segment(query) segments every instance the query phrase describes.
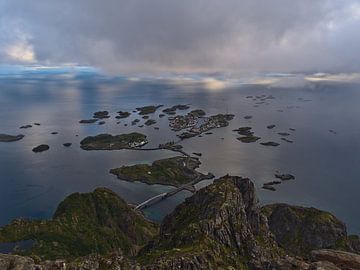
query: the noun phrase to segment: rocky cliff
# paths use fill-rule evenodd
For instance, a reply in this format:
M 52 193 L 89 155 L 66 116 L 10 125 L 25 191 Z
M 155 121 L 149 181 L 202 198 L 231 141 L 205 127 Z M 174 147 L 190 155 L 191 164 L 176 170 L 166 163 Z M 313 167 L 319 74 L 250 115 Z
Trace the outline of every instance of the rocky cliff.
M 124 201 L 111 191 L 104 188 L 99 188 L 93 192 L 84 194 L 76 193 L 69 196 L 59 205 L 54 215 L 52 220 L 29 220 L 19 219 L 0 229 L 0 242 L 14 242 L 29 239 L 35 240 L 32 248 L 28 250 L 17 252 L 24 255 L 31 255 L 44 259 L 56 259 L 61 258 L 69 260 L 95 252 L 101 254 L 105 254 L 115 250 L 120 250 L 125 254 L 130 255 L 134 255 L 140 247 L 148 242 L 158 232 L 158 226 L 155 224 L 146 220 L 143 216 L 136 212 Z
M 345 248 L 347 237 L 347 233 L 345 224 L 339 220 L 333 215 L 327 212 L 313 208 L 309 208 L 294 206 L 283 204 L 276 204 L 263 207 L 263 213 L 265 213 L 268 218 L 269 226 L 271 231 L 274 235 L 279 245 L 293 255 L 304 256 L 308 256 L 312 250 L 326 248 Z
M 278 204 L 263 207 L 259 207 L 253 183 L 249 179 L 233 176 L 224 176 L 187 199 L 165 218 L 157 235 L 157 227 L 133 210 L 114 193 L 106 189 L 97 189 L 94 193 L 82 194 L 73 194 L 60 204 L 52 221 L 16 221 L 0 230 L 0 241 L 15 241 L 23 239 L 34 239 L 35 244 L 26 257 L 11 255 L 0 255 L 0 269 L 13 270 L 103 270 L 107 269 L 126 270 L 219 269 L 262 270 L 337 270 L 342 269 L 359 270 L 360 255 L 348 251 L 358 252 L 359 238 L 355 236 L 347 236 L 345 225 L 331 214 L 317 209 Z M 46 262 L 43 258 L 60 259 Z
M 201 190 L 177 207 L 174 212 L 166 217 L 161 226 L 160 235 L 142 251 L 139 261 L 146 265 L 148 269 L 216 269 L 232 267 L 236 269 L 270 269 L 281 253 L 269 231 L 265 216 L 260 211 L 253 183 L 248 179 L 237 177 L 226 176 L 215 181 L 214 184 Z

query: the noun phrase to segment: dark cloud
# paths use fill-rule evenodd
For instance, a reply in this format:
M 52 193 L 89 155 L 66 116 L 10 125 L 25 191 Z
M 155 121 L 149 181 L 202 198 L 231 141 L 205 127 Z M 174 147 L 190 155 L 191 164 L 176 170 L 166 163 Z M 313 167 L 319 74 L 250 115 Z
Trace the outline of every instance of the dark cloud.
M 360 26 L 360 2 L 356 0 L 222 0 L 106 0 L 64 0 L 60 1 L 42 0 L 31 1 L 25 0 L 0 0 L 0 61 L 5 62 L 26 62 L 36 61 L 46 64 L 59 64 L 71 62 L 98 66 L 113 72 L 205 71 L 359 71 L 360 67 L 360 38 L 356 31 Z

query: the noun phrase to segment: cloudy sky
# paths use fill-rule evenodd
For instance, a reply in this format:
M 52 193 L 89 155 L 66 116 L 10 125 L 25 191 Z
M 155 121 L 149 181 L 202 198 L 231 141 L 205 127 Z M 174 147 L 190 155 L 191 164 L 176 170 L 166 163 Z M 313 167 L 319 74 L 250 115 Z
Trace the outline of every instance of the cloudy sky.
M 112 72 L 244 72 L 248 71 L 295 72 L 360 72 L 360 0 L 180 0 L 33 0 L 0 0 L 0 64 L 29 64 L 50 65 L 77 64 L 94 66 Z

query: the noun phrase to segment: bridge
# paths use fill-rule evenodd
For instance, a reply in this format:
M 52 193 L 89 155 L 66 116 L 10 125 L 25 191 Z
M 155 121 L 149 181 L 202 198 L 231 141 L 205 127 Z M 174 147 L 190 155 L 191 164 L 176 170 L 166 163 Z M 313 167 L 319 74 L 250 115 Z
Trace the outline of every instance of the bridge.
M 208 175 L 199 175 L 192 181 L 173 190 L 165 193 L 162 193 L 150 198 L 143 202 L 139 204 L 134 208 L 137 210 L 141 210 L 157 203 L 176 194 L 181 191 L 192 187 L 197 183 L 201 181 L 207 179 L 211 179 L 215 176 L 210 173 L 206 174 Z
M 140 210 L 145 208 L 149 206 L 150 205 L 154 204 L 159 201 L 163 200 L 167 195 L 169 193 L 162 193 L 160 194 L 155 196 L 141 203 L 135 207 L 135 209 Z
M 136 206 L 135 209 L 140 210 L 141 210 L 159 202 L 178 193 L 179 192 L 190 187 L 194 185 L 195 180 L 187 184 L 177 188 L 171 191 L 164 193 L 162 193 L 153 197 L 152 197 L 141 203 Z

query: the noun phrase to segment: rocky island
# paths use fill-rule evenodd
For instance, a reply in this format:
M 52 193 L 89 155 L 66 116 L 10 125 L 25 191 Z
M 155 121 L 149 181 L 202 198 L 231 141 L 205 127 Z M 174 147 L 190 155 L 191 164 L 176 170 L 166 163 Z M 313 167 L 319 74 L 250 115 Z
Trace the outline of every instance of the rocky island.
M 147 142 L 146 135 L 139 133 L 133 132 L 133 133 L 117 135 L 114 136 L 110 134 L 101 134 L 94 136 L 89 136 L 84 139 L 80 142 L 81 148 L 85 150 L 117 150 L 134 148 L 144 146 Z
M 80 120 L 79 123 L 82 124 L 90 124 L 94 123 L 98 121 L 98 119 L 83 119 L 85 120 Z
M 107 111 L 98 111 L 94 113 L 93 118 L 98 119 L 103 119 L 110 118 L 109 112 Z
M 152 119 L 148 119 L 144 124 L 147 126 L 153 125 L 157 123 L 156 121 Z
M 26 125 L 24 125 L 19 128 L 21 129 L 25 129 L 32 128 L 32 125 L 28 124 Z
M 263 270 L 321 270 L 358 270 L 360 265 L 360 240 L 358 236 L 347 235 L 345 224 L 331 214 L 317 209 L 281 204 L 274 204 L 261 207 L 256 196 L 254 184 L 247 178 L 225 175 L 188 198 L 163 220 L 160 226 L 148 221 L 130 207 L 112 191 L 103 188 L 84 194 L 75 193 L 66 198 L 59 206 L 51 220 L 30 221 L 26 220 L 17 220 L 0 229 L 0 242 L 4 243 L 30 239 L 35 240 L 33 245 L 29 250 L 12 252 L 23 256 L 9 255 L 0 255 L 0 265 L 5 266 L 7 270 L 23 269 L 62 270 L 82 270 L 86 269 L 99 270 L 112 269 L 131 270 L 220 269 Z
M 262 138 L 252 135 L 248 135 L 250 136 L 245 136 L 239 137 L 236 139 L 244 143 L 253 143 L 259 140 L 260 139 Z
M 181 115 L 171 118 L 169 125 L 173 131 L 177 131 L 186 130 L 186 131 L 178 135 L 179 138 L 184 139 L 193 137 L 209 131 L 216 128 L 220 128 L 228 126 L 230 121 L 235 117 L 231 114 L 219 114 L 208 117 L 205 117 L 205 112 L 201 110 L 194 110 L 185 115 Z
M 117 119 L 121 119 L 129 117 L 131 114 L 130 112 L 124 111 L 118 111 L 117 114 L 118 112 L 118 116 L 114 117 Z
M 240 135 L 242 135 L 242 137 L 239 137 L 236 139 L 244 143 L 253 143 L 262 138 L 255 136 L 254 137 L 254 132 L 250 131 L 253 129 L 250 127 L 241 127 L 239 128 L 232 131 L 234 131 L 238 133 Z
M 122 167 L 110 170 L 110 173 L 116 175 L 120 179 L 133 182 L 134 181 L 138 181 L 150 184 L 157 184 L 170 185 L 178 187 L 191 182 L 196 182 L 204 179 L 208 179 L 214 177 L 210 174 L 206 175 L 196 171 L 201 163 L 198 158 L 178 156 L 174 157 L 155 161 L 150 165 L 146 164 L 139 164 L 131 166 L 122 166 Z
M 18 141 L 24 138 L 25 136 L 21 134 L 17 135 L 0 134 L 0 142 L 11 142 Z
M 163 109 L 165 110 L 161 111 L 167 114 L 172 115 L 176 114 L 176 111 L 179 110 L 186 110 L 190 108 L 190 106 L 186 105 L 178 104 L 180 105 L 175 105 L 169 108 Z
M 276 147 L 280 145 L 279 143 L 271 141 L 267 141 L 269 142 L 265 142 L 259 143 L 264 146 L 269 146 Z
M 40 144 L 42 145 L 37 146 L 32 149 L 33 152 L 38 153 L 46 151 L 50 149 L 49 145 L 45 144 Z
M 159 108 L 164 106 L 162 105 L 154 106 L 156 105 L 151 105 L 149 106 L 139 107 L 135 109 L 139 112 L 139 115 L 146 115 L 148 114 L 155 113 L 158 108 L 159 110 Z

